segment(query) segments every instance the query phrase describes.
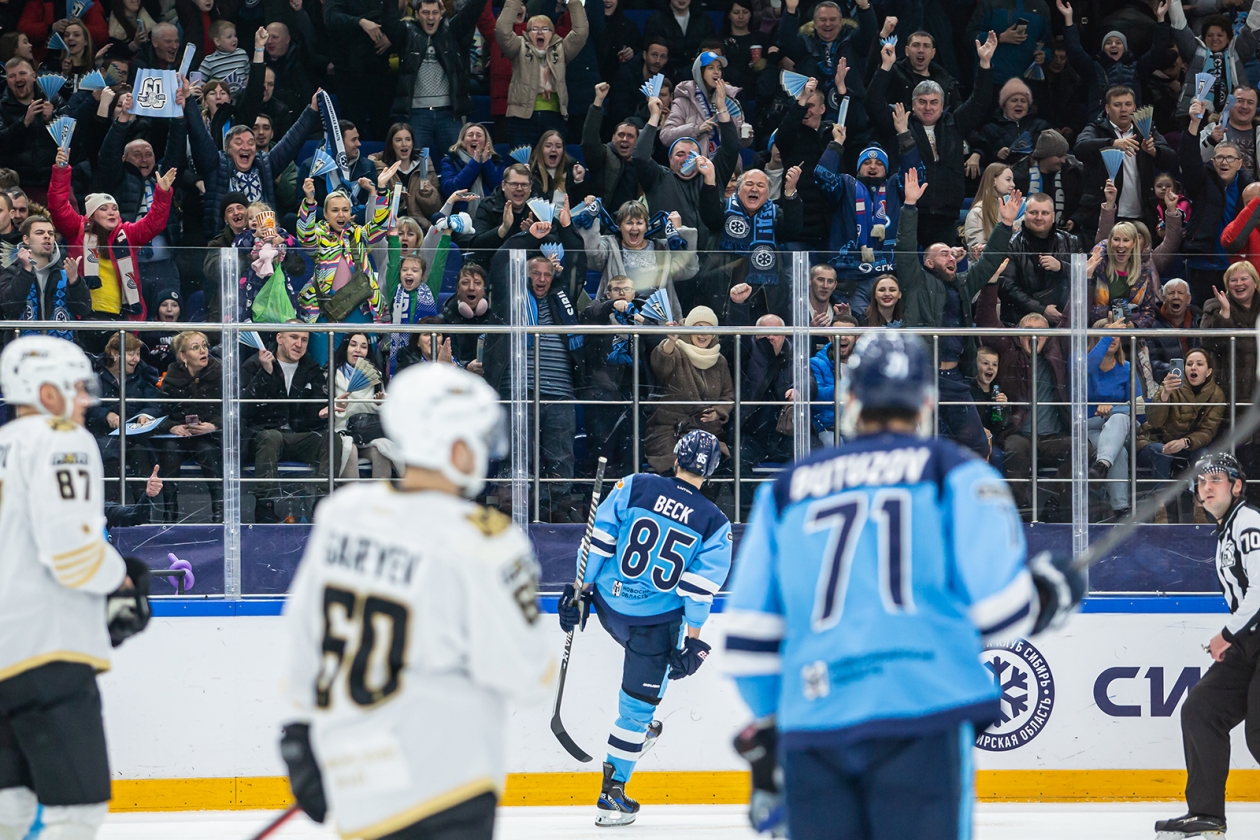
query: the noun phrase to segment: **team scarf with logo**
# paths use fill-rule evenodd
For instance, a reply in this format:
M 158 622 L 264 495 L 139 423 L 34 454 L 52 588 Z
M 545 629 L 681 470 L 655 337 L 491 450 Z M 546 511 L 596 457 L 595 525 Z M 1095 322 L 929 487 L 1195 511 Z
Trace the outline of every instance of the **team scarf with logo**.
M 779 282 L 775 225 L 779 210 L 773 202 L 767 200 L 758 211 L 750 216 L 736 195 L 727 198 L 721 246 L 722 250 L 748 254 L 748 271 L 746 282 L 752 285 L 773 285 Z
M 125 233 L 121 227 L 117 229 L 112 242 L 107 242 L 104 247 L 98 247 L 98 237 L 85 226 L 82 246 L 84 258 L 82 268 L 90 288 L 100 288 L 100 275 L 99 260 L 104 259 L 112 259 L 117 267 L 116 275 L 120 285 L 121 313 L 125 315 L 138 315 L 143 313 L 143 305 L 139 290 L 136 269 L 133 262 Z
M 1053 173 L 1053 190 L 1048 193 L 1052 195 L 1054 200 L 1056 224 L 1061 224 L 1064 205 L 1064 195 L 1062 187 L 1062 169 L 1058 172 Z M 1045 188 L 1044 177 L 1036 163 L 1031 163 L 1029 167 L 1029 196 L 1041 192 L 1048 192 Z
M 872 247 L 871 234 L 875 226 L 882 226 L 885 234 L 877 238 L 880 242 L 887 237 L 887 227 L 889 223 L 886 194 L 887 179 L 876 189 L 872 191 L 868 186 L 858 179 L 854 179 L 855 210 L 857 223 L 857 243 L 864 247 Z
M 400 281 L 392 303 L 392 324 L 417 324 L 421 318 L 439 314 L 430 287 L 422 280 L 414 290 L 408 291 Z M 389 370 L 395 372 L 397 353 L 407 345 L 410 333 L 391 333 L 389 348 Z
M 67 293 L 68 279 L 65 271 L 61 270 L 55 287 L 53 307 L 48 320 L 63 322 L 69 322 L 74 320 L 67 306 Z M 26 299 L 24 311 L 21 320 L 32 321 L 41 320 L 40 289 L 38 281 L 32 283 Z M 46 334 L 72 341 L 74 340 L 74 332 L 67 330 L 51 330 L 47 331 L 23 330 L 20 335 L 31 335 Z M 53 280 L 50 274 L 49 281 Z

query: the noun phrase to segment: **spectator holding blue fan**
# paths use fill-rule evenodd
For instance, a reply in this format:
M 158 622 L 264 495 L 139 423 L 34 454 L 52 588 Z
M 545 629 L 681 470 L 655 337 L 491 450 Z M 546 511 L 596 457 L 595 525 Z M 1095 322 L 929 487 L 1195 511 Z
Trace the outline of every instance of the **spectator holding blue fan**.
M 32 43 L 43 44 L 55 35 L 63 36 L 70 23 L 78 21 L 85 27 L 93 43 L 103 46 L 109 41 L 110 33 L 105 17 L 107 9 L 104 3 L 93 0 L 66 0 L 62 3 L 52 0 L 28 0 L 21 10 L 21 16 L 17 28 L 28 37 Z M 95 55 L 89 51 L 89 56 Z
M 1210 76 L 1210 88 L 1201 94 L 1211 106 L 1210 111 L 1220 114 L 1225 106 L 1226 99 L 1236 84 L 1248 78 L 1245 64 L 1256 54 L 1257 32 L 1260 27 L 1260 0 L 1252 0 L 1245 22 L 1236 36 L 1231 17 L 1225 14 L 1212 15 L 1202 20 L 1202 37 L 1197 37 L 1189 27 L 1181 0 L 1170 0 L 1169 14 L 1173 41 L 1186 67 L 1186 83 L 1182 85 L 1177 115 L 1183 118 L 1191 113 L 1192 104 L 1200 95 L 1197 77 L 1204 73 Z
M 678 302 L 674 284 L 695 277 L 699 267 L 696 250 L 697 230 L 683 225 L 680 214 L 673 213 L 663 218 L 651 217 L 645 205 L 638 201 L 628 201 L 619 208 L 614 219 L 615 235 L 600 235 L 601 214 L 594 196 L 590 196 L 579 210 L 573 214 L 573 221 L 584 241 L 589 269 L 602 271 L 597 301 L 606 299 L 605 288 L 615 277 L 629 277 L 635 295 L 646 296 L 659 289 L 666 289 L 676 309 Z
M 728 60 L 715 52 L 702 52 L 692 64 L 692 79 L 680 83 L 675 87 L 673 103 L 669 115 L 659 133 L 663 143 L 669 144 L 680 138 L 689 138 L 698 142 L 702 154 L 711 158 L 721 141 L 716 132 L 716 116 L 719 104 L 729 111 L 736 131 L 741 132 L 744 122 L 742 111 L 735 100 L 739 96 L 740 88 L 726 85 L 722 75 Z
M 8 60 L 5 65 L 7 87 L 0 99 L 0 158 L 20 176 L 24 190 L 36 201 L 43 198 L 49 179 L 49 173 L 59 148 L 47 130 L 47 126 L 53 122 L 54 106 L 38 84 L 33 62 L 25 58 L 15 57 Z
M 66 80 L 77 80 L 93 71 L 95 62 L 95 52 L 92 36 L 85 21 L 77 19 L 64 19 L 58 22 L 60 31 L 49 38 L 48 53 L 40 69 L 42 73 L 50 73 L 62 75 Z

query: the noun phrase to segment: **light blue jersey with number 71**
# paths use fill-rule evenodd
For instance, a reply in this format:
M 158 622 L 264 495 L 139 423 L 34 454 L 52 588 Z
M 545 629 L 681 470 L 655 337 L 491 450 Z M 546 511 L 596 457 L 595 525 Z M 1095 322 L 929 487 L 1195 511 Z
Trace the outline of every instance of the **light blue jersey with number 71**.
M 951 443 L 883 433 L 814 454 L 760 488 L 741 545 L 724 623 L 728 630 L 725 664 L 756 716 L 774 713 L 788 748 L 837 746 L 867 738 L 902 737 L 947 729 L 969 720 L 985 726 L 998 716 L 998 691 L 979 659 L 983 637 L 1015 636 L 1029 631 L 1037 613 L 1037 595 L 1028 569 L 1022 525 L 1006 484 L 993 468 Z

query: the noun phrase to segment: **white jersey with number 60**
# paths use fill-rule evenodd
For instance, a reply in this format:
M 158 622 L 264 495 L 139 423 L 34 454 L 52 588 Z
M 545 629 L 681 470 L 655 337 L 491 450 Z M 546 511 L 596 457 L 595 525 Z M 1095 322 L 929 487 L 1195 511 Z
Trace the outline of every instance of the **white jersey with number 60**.
M 0 681 L 44 664 L 57 661 L 87 663 L 102 671 L 109 668 L 110 641 L 107 629 L 105 596 L 119 587 L 127 574 L 122 558 L 105 540 L 103 472 L 99 448 L 93 436 L 76 423 L 44 416 L 28 416 L 0 426 Z
M 507 698 L 532 699 L 545 694 L 556 668 L 539 625 L 536 601 L 537 566 L 529 539 L 502 514 L 457 497 L 435 492 L 404 492 L 380 483 L 341 489 L 321 505 L 285 610 L 292 638 L 287 692 L 302 719 L 310 719 L 313 749 L 321 767 L 328 804 L 342 834 L 373 840 L 488 791 L 502 792 Z

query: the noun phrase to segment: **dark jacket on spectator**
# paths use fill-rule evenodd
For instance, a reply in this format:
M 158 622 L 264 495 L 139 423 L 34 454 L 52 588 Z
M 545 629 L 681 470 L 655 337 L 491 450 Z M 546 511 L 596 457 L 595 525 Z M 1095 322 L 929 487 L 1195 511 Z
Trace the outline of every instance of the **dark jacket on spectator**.
M 454 117 L 463 117 L 471 112 L 470 66 L 468 58 L 477 21 L 484 6 L 483 0 L 469 0 L 466 4 L 451 16 L 441 20 L 433 36 L 427 35 L 418 20 L 408 19 L 396 22 L 385 34 L 399 50 L 401 60 L 391 114 L 394 118 L 405 122 L 409 120 L 417 73 L 431 43 L 449 83 L 452 111 Z
M 824 246 L 830 235 L 831 215 L 828 211 L 831 204 L 826 193 L 815 180 L 814 172 L 817 165 L 832 138 L 829 123 L 825 123 L 818 129 L 812 129 L 801 122 L 807 112 L 794 100 L 787 108 L 775 141 L 785 166 L 800 165 L 801 173 L 797 186 L 798 194 L 810 212 L 804 214 L 803 222 L 797 238 Z
M 962 205 L 966 191 L 964 168 L 964 140 L 988 115 L 992 93 L 992 77 L 989 70 L 977 67 L 974 89 L 970 98 L 958 109 L 945 111 L 935 126 L 937 157 L 933 158 L 931 145 L 923 126 L 911 113 L 908 133 L 896 137 L 886 92 L 891 74 L 880 69 L 874 75 L 867 97 L 867 110 L 886 148 L 895 149 L 903 156 L 916 149 L 926 170 L 927 191 L 917 205 L 921 212 L 957 215 Z
M 1184 380 L 1181 387 L 1170 393 L 1168 403 L 1159 399 L 1163 386 L 1158 386 L 1155 393 L 1146 400 L 1146 420 L 1137 431 L 1136 446 L 1139 451 L 1154 442 L 1163 443 L 1185 438 L 1191 443 L 1183 453 L 1206 447 L 1214 440 L 1224 421 L 1227 408 L 1225 393 L 1215 380 L 1214 370 L 1197 392 Z
M 218 150 L 200 115 L 198 103 L 190 97 L 185 106 L 186 123 L 189 127 L 189 139 L 194 162 L 205 183 L 203 230 L 210 231 L 219 229 L 222 220 L 218 217 L 222 197 L 230 191 L 229 184 L 235 165 L 224 152 Z M 275 178 L 295 159 L 307 137 L 320 124 L 319 115 L 308 107 L 304 107 L 296 122 L 279 141 L 273 144 L 270 152 L 257 152 L 252 168 L 259 173 L 263 201 L 275 207 Z
M 473 221 L 475 233 L 470 237 L 461 234 L 456 240 L 458 244 L 467 254 L 466 258 L 488 267 L 493 257 L 492 252 L 498 249 L 510 238 L 521 230 L 520 223 L 531 214 L 527 205 L 519 212 L 513 211 L 513 218 L 506 238 L 499 238 L 498 229 L 502 222 L 504 208 L 507 200 L 501 188 L 483 197 L 478 204 Z M 538 195 L 536 191 L 537 185 L 531 181 L 531 198 Z M 468 249 L 474 249 L 473 253 L 467 253 Z
M 1223 227 L 1234 219 L 1225 217 L 1227 185 L 1220 177 L 1211 163 L 1203 161 L 1200 154 L 1197 134 L 1192 134 L 1187 130 L 1183 134 L 1177 154 L 1180 160 L 1183 190 L 1193 207 L 1182 245 L 1184 253 L 1191 255 L 1211 255 L 1216 253 Z M 1238 193 L 1234 209 L 1235 216 L 1245 208 L 1241 193 L 1252 180 L 1241 167 L 1235 176 Z
M 111 124 L 99 151 L 99 156 L 93 170 L 92 191 L 110 193 L 117 201 L 122 220 L 133 222 L 139 218 L 146 187 L 146 180 L 135 166 L 122 160 L 129 139 L 129 124 L 115 120 Z M 166 149 L 147 180 L 155 183 L 158 174 L 172 168 L 183 170 L 186 157 L 186 125 L 183 119 L 170 120 L 171 125 L 166 134 Z M 180 242 L 180 216 L 173 204 L 167 220 L 166 233 L 172 246 Z
M 1119 60 L 1112 60 L 1100 50 L 1091 57 L 1081 46 L 1080 27 L 1075 24 L 1063 29 L 1068 61 L 1080 77 L 1088 81 L 1087 119 L 1095 120 L 1103 113 L 1104 97 L 1107 90 L 1117 86 L 1125 86 L 1133 90 L 1136 104 L 1141 107 L 1143 81 L 1156 71 L 1167 67 L 1171 62 L 1164 63 L 1165 54 L 1172 46 L 1172 35 L 1169 25 L 1158 25 L 1153 28 L 1154 37 L 1150 50 L 1138 59 L 1127 49 Z M 1188 79 L 1193 86 L 1193 74 Z
M 1188 351 L 1201 345 L 1200 339 L 1172 336 L 1149 336 L 1145 338 L 1154 378 L 1157 383 L 1161 382 L 1168 373 L 1172 359 L 1184 359 Z M 1202 314 L 1198 307 L 1191 305 L 1187 310 L 1185 318 L 1181 324 L 1170 322 L 1162 306 L 1152 326 L 1157 329 L 1199 328 Z M 1213 367 L 1218 369 L 1228 362 L 1216 359 Z
M 646 80 L 643 77 L 644 66 L 642 55 L 638 54 L 629 61 L 623 64 L 616 73 L 615 79 L 610 82 L 610 91 L 604 107 L 609 125 L 614 125 L 624 119 L 635 116 L 646 103 L 646 98 L 640 89 Z
M 105 367 L 103 356 L 93 358 L 93 366 L 97 372 L 100 389 L 100 400 L 98 404 L 87 409 L 85 416 L 85 427 L 97 437 L 108 436 L 112 432 L 107 419 L 108 413 L 117 413 L 124 422 L 137 415 L 146 414 L 155 417 L 164 414 L 164 406 L 151 403 L 162 396 L 158 389 L 156 372 L 142 361 L 137 366 L 134 372 L 126 377 L 126 393 L 125 414 L 120 411 L 120 385 L 118 379 Z M 120 363 L 120 372 L 125 370 L 126 362 L 124 358 Z
M 292 432 L 327 431 L 327 419 L 319 416 L 320 409 L 326 407 L 328 395 L 326 375 L 323 368 L 312 359 L 308 353 L 300 358 L 290 388 L 286 391 L 284 373 L 277 358 L 272 365 L 272 373 L 267 373 L 255 354 L 242 364 L 241 374 L 240 395 L 243 400 L 261 400 L 242 404 L 244 431 L 250 438 L 255 430 L 280 429 L 287 424 Z M 292 401 L 301 399 L 322 399 L 323 403 L 300 403 Z
M 586 334 L 583 346 L 588 376 L 586 392 L 589 398 L 603 401 L 629 399 L 632 395 L 633 364 L 610 362 L 609 357 L 617 341 L 618 335 L 602 334 Z M 580 320 L 583 325 L 608 326 L 620 323 L 614 317 L 614 300 L 603 299 L 589 304 L 581 313 Z M 641 337 L 639 346 L 641 373 L 646 375 L 648 358 L 655 337 Z M 641 310 L 645 297 L 636 297 L 632 303 Z M 633 359 L 632 346 L 628 351 Z
M 469 189 L 479 176 L 481 178 L 483 192 L 487 196 L 498 190 L 502 180 L 502 162 L 497 154 L 492 154 L 490 158 L 484 162 L 472 161 L 465 162 L 460 152 L 450 151 L 440 161 L 441 193 L 444 198 L 461 189 Z M 460 212 L 460 207 L 456 206 L 456 212 Z
M 1231 370 L 1230 337 L 1203 338 L 1203 346 L 1211 352 L 1216 360 L 1214 371 L 1221 373 L 1219 381 L 1225 392 L 1238 402 L 1247 402 L 1252 399 L 1256 384 L 1256 342 L 1248 338 L 1240 338 L 1236 343 L 1236 368 Z M 1199 327 L 1205 330 L 1220 329 L 1254 330 L 1257 319 L 1260 315 L 1260 294 L 1254 295 L 1249 307 L 1242 307 L 1230 294 L 1230 318 L 1221 317 L 1220 304 L 1213 298 L 1204 305 Z
M 982 166 L 995 162 L 1001 162 L 1012 166 L 1028 157 L 1042 131 L 1051 127 L 1047 122 L 1034 114 L 1028 114 L 1019 120 L 1012 120 L 999 111 L 994 116 L 971 133 L 969 143 L 971 152 L 980 152 Z M 1016 140 L 1024 133 L 1028 133 L 1030 137 L 1029 150 L 1024 152 L 1010 151 L 1006 160 L 1000 160 L 996 154 L 1004 147 L 1009 149 Z
M 23 186 L 48 184 L 58 148 L 48 131 L 42 116 L 36 116 L 29 127 L 24 123 L 28 106 L 18 102 L 11 90 L 6 89 L 0 97 L 0 160 L 4 160 L 4 166 L 17 171 Z
M 268 53 L 265 58 L 265 66 L 273 70 L 275 77 L 275 85 L 273 95 L 291 106 L 306 105 L 316 90 L 307 61 L 307 54 L 305 45 L 292 40 L 289 50 L 282 56 L 273 59 Z M 277 126 L 278 133 L 282 126 Z
M 358 23 L 362 19 L 367 19 L 382 26 L 392 28 L 393 18 L 397 16 L 397 4 L 386 3 L 381 0 L 327 0 L 324 9 L 324 18 L 329 38 L 339 49 L 339 63 L 369 62 L 363 66 L 369 66 L 378 62 L 374 43 Z M 402 42 L 390 40 L 396 46 Z
M 902 102 L 907 111 L 911 110 L 913 89 L 923 81 L 933 81 L 940 85 L 945 94 L 944 105 L 947 110 L 955 110 L 964 103 L 959 82 L 937 61 L 930 62 L 927 77 L 921 76 L 913 71 L 908 58 L 903 57 L 895 62 L 889 72 L 891 77 L 887 84 L 887 98 L 890 103 Z M 878 54 L 882 46 L 876 38 L 872 43 L 870 55 L 867 60 L 868 74 L 867 85 L 869 85 L 874 72 L 882 65 Z
M 1010 434 L 1016 433 L 1024 424 L 1032 397 L 1031 359 L 1018 338 L 1006 336 L 987 336 L 981 340 L 983 344 L 996 350 L 999 355 L 999 372 L 996 382 L 1014 405 L 1009 412 L 1005 426 L 1000 434 L 995 433 L 995 443 L 1001 445 Z M 1069 356 L 1069 343 L 1067 337 L 1056 337 L 1040 339 L 1039 345 L 1044 342 L 1043 356 L 1053 373 L 1056 402 L 1070 402 L 1070 379 L 1067 373 L 1067 360 Z M 995 283 L 982 287 L 976 303 L 975 325 L 984 328 L 999 328 L 1003 326 L 997 315 L 998 287 Z
M 582 149 L 586 161 L 587 177 L 583 185 L 588 193 L 596 196 L 612 214 L 626 201 L 633 200 L 638 192 L 632 166 L 615 151 L 611 144 L 602 142 L 601 137 L 604 110 L 602 106 L 592 105 L 583 126 Z
M 1041 191 L 1055 198 L 1055 174 L 1059 175 L 1059 180 L 1063 194 L 1062 210 L 1056 224 L 1066 228 L 1068 221 L 1072 222 L 1072 232 L 1078 233 L 1086 229 L 1085 218 L 1088 214 L 1082 212 L 1083 183 L 1084 167 L 1081 162 L 1069 154 L 1059 173 L 1049 174 L 1041 172 Z M 1030 155 L 1011 166 L 1015 187 L 1027 196 L 1031 194 L 1030 171 L 1033 162 Z
M 834 60 L 829 71 L 825 57 L 829 47 L 815 34 L 802 34 L 802 8 L 798 6 L 797 13 L 790 13 L 784 8 L 778 31 L 778 45 L 782 55 L 792 60 L 796 72 L 816 78 L 819 82 L 817 88 L 826 98 L 828 116 L 836 113 L 841 102 L 834 84 L 835 64 L 843 56 L 851 69 L 845 80 L 848 95 L 858 102 L 868 95 L 864 69 L 867 55 L 877 38 L 879 25 L 875 10 L 869 5 L 865 10 L 858 9 L 852 14 L 858 25 L 856 29 L 843 25 L 835 42 Z M 868 120 L 859 108 L 851 108 L 847 120 L 849 135 L 857 143 L 868 129 Z
M 1103 189 L 1108 176 L 1100 151 L 1112 146 L 1116 136 L 1106 113 L 1085 127 L 1075 144 L 1075 154 L 1085 166 L 1084 195 L 1082 203 L 1087 211 L 1085 231 L 1092 234 L 1097 228 L 1098 211 L 1104 200 Z M 1167 143 L 1161 134 L 1152 127 L 1152 136 L 1157 150 L 1154 157 L 1143 151 L 1137 152 L 1137 158 L 1140 183 L 1139 193 L 1142 206 L 1142 220 L 1152 232 L 1158 227 L 1158 217 L 1153 189 L 1156 173 L 1171 170 L 1176 166 L 1178 155 Z M 1123 191 L 1124 174 L 1123 166 L 1117 173 L 1115 181 L 1117 189 Z M 1190 141 L 1189 146 L 1198 160 L 1198 144 Z
M 478 359 L 478 345 L 482 346 L 483 369 L 487 364 L 486 360 L 498 353 L 506 352 L 507 336 L 500 333 L 490 334 L 458 333 L 450 336 L 452 353 L 453 358 L 463 367 Z M 457 325 L 499 325 L 505 322 L 488 308 L 482 315 L 465 318 L 458 309 L 459 298 L 453 294 L 442 307 L 441 316 L 445 323 Z
M 643 38 L 636 24 L 627 18 L 620 2 L 613 14 L 605 18 L 605 31 L 602 44 L 597 46 L 601 50 L 600 61 L 600 73 L 602 81 L 610 83 L 614 81 L 623 62 L 619 60 L 618 53 L 625 47 L 630 47 L 637 56 L 642 50 Z
M 904 327 L 940 327 L 944 323 L 948 281 L 923 265 L 920 258 L 918 239 L 918 206 L 902 206 L 896 245 L 896 273 L 901 287 L 904 310 Z M 957 273 L 952 283 L 958 291 L 963 328 L 974 325 L 972 304 L 1001 264 L 1012 234 L 1011 228 L 1000 222 L 992 232 L 982 255 L 967 271 Z M 964 376 L 975 376 L 975 352 L 978 345 L 975 338 L 969 337 L 964 340 L 964 348 L 960 363 Z M 996 298 L 996 284 L 993 293 Z
M 32 288 L 37 282 L 35 269 L 27 270 L 20 260 L 15 260 L 12 265 L 0 272 L 0 309 L 7 320 L 27 320 L 27 305 Z M 47 271 L 47 277 L 34 320 L 54 320 L 55 302 L 57 288 L 64 265 L 64 254 L 58 245 Z M 75 283 L 66 285 L 65 307 L 75 319 L 88 319 L 92 312 L 90 293 L 86 280 L 81 277 Z
M 1046 239 L 1039 239 L 1023 228 L 1012 237 L 1008 247 L 1010 262 L 1003 273 L 1000 283 L 1001 314 L 1004 324 L 1015 326 L 1024 315 L 1033 312 L 1044 315 L 1047 306 L 1053 305 L 1064 315 L 1067 311 L 1071 255 L 1080 251 L 1075 237 L 1055 228 Z M 1038 257 L 1043 254 L 1054 257 L 1061 262 L 1060 271 L 1050 271 L 1041 267 Z
M 194 378 L 182 361 L 178 359 L 171 363 L 162 379 L 160 388 L 162 397 L 195 400 L 215 400 L 219 402 L 196 402 L 168 404 L 162 405 L 168 419 L 164 422 L 164 430 L 176 425 L 183 425 L 187 415 L 197 415 L 201 422 L 214 424 L 219 430 L 223 429 L 222 380 L 222 368 L 219 360 L 211 356 L 207 366 Z
M 678 211 L 684 226 L 697 228 L 697 251 L 704 251 L 711 247 L 712 233 L 703 222 L 700 213 L 700 195 L 705 178 L 699 173 L 687 180 L 677 176 L 667 167 L 657 163 L 651 158 L 658 132 L 658 128 L 647 124 L 640 133 L 632 157 L 632 163 L 637 180 L 647 199 L 650 213 Z M 715 182 L 719 189 L 725 185 L 734 171 L 739 158 L 739 138 L 733 120 L 718 123 L 721 144 L 712 159 L 715 172 Z
M 644 24 L 644 40 L 662 38 L 668 47 L 669 59 L 663 71 L 675 84 L 691 79 L 691 62 L 700 52 L 700 44 L 706 39 L 716 37 L 716 30 L 711 20 L 698 3 L 689 8 L 689 17 L 686 33 L 682 30 L 669 7 L 654 13 Z

